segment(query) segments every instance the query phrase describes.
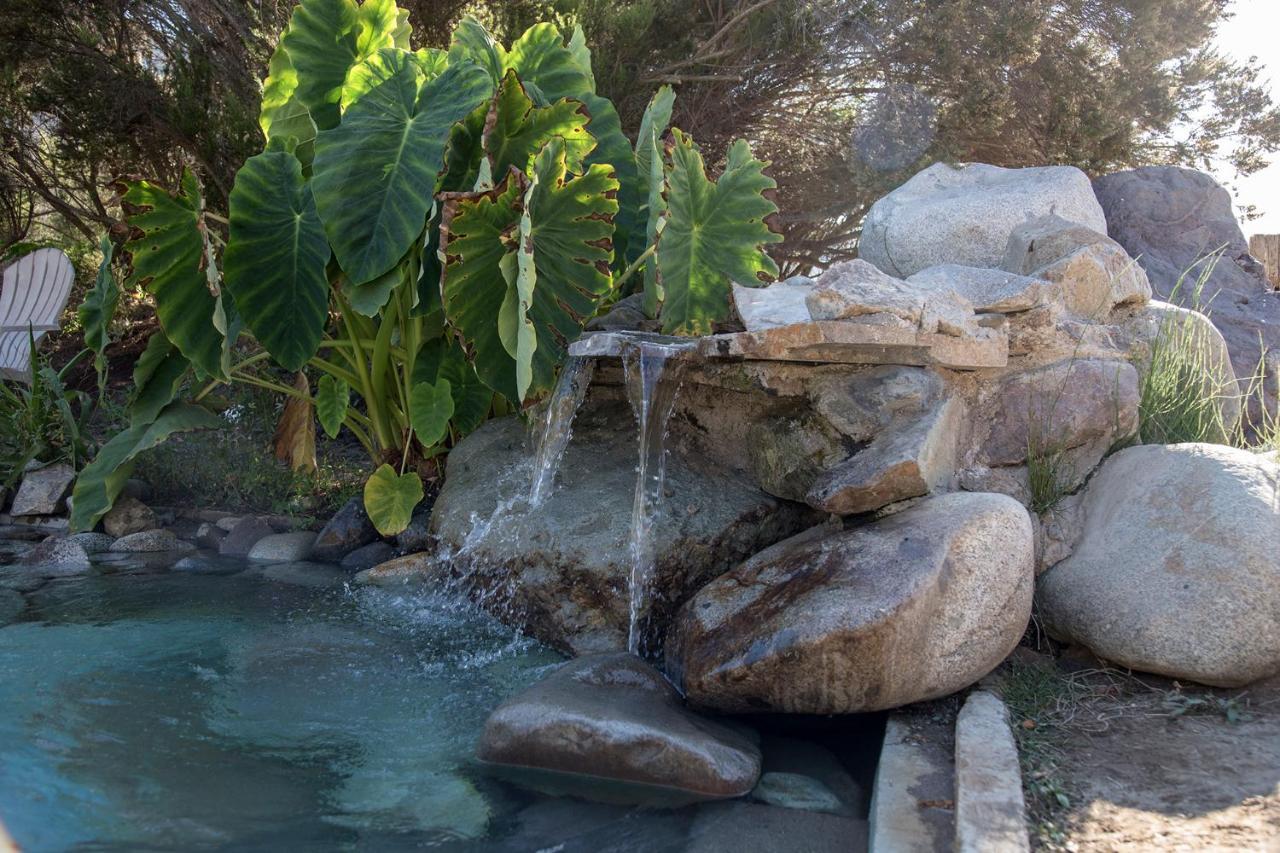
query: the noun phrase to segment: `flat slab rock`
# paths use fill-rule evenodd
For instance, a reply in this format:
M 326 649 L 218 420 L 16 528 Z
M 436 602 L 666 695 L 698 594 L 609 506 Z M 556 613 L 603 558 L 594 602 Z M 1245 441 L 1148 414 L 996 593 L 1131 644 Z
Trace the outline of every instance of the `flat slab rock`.
M 761 752 L 746 734 L 686 710 L 679 695 L 660 673 L 628 652 L 578 658 L 557 669 L 551 676 L 502 704 L 486 722 L 477 753 L 480 760 L 538 788 L 576 793 L 589 799 L 671 805 L 744 796 L 754 788 L 760 776 Z
M 821 527 L 776 545 L 707 585 L 681 609 L 666 651 L 667 668 L 692 704 L 722 711 L 834 714 L 881 710 L 946 695 L 975 682 L 993 668 L 1016 646 L 1030 618 L 1034 571 L 1032 523 L 1023 505 L 1002 494 L 956 493 L 929 498 L 898 514 L 839 533 Z
M 481 594 L 476 597 L 500 618 L 518 624 L 542 642 L 578 654 L 626 649 L 629 623 L 628 586 L 631 569 L 629 538 L 637 468 L 637 426 L 626 403 L 610 403 L 580 410 L 560 471 L 559 484 L 538 508 L 528 506 L 532 457 L 525 443 L 525 427 L 515 417 L 490 421 L 454 448 L 449 458 L 446 482 L 436 502 L 431 531 L 451 554 L 454 570 L 465 575 Z M 652 531 L 656 566 L 650 586 L 652 606 L 644 626 L 646 636 L 659 646 L 671 613 L 703 584 L 746 557 L 812 524 L 817 519 L 811 509 L 766 494 L 747 479 L 680 447 L 674 435 L 668 442 L 665 507 Z

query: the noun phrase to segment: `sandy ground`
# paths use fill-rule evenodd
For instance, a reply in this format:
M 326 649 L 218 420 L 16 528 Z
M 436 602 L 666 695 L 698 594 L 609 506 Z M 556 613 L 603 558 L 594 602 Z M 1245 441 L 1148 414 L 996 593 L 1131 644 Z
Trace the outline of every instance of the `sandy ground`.
M 1033 822 L 1033 846 L 1042 850 L 1097 851 L 1280 851 L 1280 678 L 1245 690 L 1227 691 L 1180 685 L 1165 679 L 1089 670 L 1072 672 L 1060 662 L 1052 668 L 1068 687 L 1049 702 L 1013 704 L 1024 761 L 1024 780 Z M 1041 718 L 1024 724 L 1022 711 Z

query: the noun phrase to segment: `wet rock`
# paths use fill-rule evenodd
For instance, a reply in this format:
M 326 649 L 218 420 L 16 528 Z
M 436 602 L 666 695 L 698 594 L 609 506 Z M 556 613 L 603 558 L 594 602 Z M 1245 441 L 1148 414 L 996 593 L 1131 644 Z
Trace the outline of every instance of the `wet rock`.
M 942 381 L 935 373 L 908 367 L 879 367 L 851 377 L 828 378 L 813 384 L 814 408 L 853 445 L 853 455 L 812 478 L 804 498 L 809 505 L 826 512 L 844 515 L 868 512 L 905 499 L 924 495 L 945 485 L 954 473 L 958 433 L 963 416 L 963 402 L 950 398 Z
M 194 540 L 198 547 L 217 551 L 221 542 L 228 536 L 227 532 L 219 528 L 214 523 L 202 522 L 197 526 L 194 536 Z
M 312 559 L 327 562 L 338 562 L 356 549 L 378 540 L 379 535 L 365 511 L 362 497 L 353 497 L 333 516 L 317 536 L 311 554 Z
M 430 529 L 432 510 L 434 501 L 428 497 L 416 507 L 412 513 L 409 526 L 394 538 L 396 547 L 400 552 L 410 553 L 428 550 L 434 547 Z
M 273 534 L 273 528 L 265 521 L 256 517 L 245 517 L 238 519 L 228 519 L 228 524 L 224 527 L 224 521 L 218 521 L 217 526 L 228 530 L 228 534 L 218 545 L 218 552 L 223 556 L 247 557 L 256 543 L 264 538 Z
M 452 556 L 452 563 L 475 584 L 483 604 L 551 646 L 581 654 L 626 648 L 629 622 L 628 585 L 632 563 L 628 544 L 636 478 L 637 450 L 635 420 L 625 403 L 580 411 L 561 469 L 561 486 L 532 511 L 527 501 L 531 473 L 524 426 L 514 418 L 491 421 L 459 444 L 450 454 L 447 477 L 432 515 L 432 531 Z M 659 644 L 671 612 L 702 584 L 750 554 L 812 523 L 813 511 L 763 493 L 745 477 L 673 442 L 667 459 L 666 506 L 652 533 L 655 563 L 644 634 Z
M 926 293 L 955 293 L 970 303 L 976 311 L 983 313 L 999 313 L 1010 314 L 1024 312 L 1050 302 L 1055 291 L 1053 285 L 1043 280 L 1002 270 L 970 267 L 954 264 L 945 264 L 927 268 L 910 276 L 906 281 Z
M 856 443 L 842 435 L 821 418 L 809 413 L 764 418 L 750 426 L 745 449 L 755 481 L 767 493 L 789 500 L 805 501 L 815 480 L 826 471 L 846 460 L 856 448 Z
M 200 553 L 184 557 L 177 561 L 172 567 L 173 571 L 197 574 L 208 574 L 217 575 L 234 574 L 245 570 L 246 566 L 241 558 L 225 557 L 204 553 Z
M 689 842 L 683 849 L 687 853 L 744 853 L 748 851 L 804 851 L 808 853 L 866 853 L 868 831 L 866 821 L 833 815 L 776 807 L 755 803 L 717 803 L 700 809 L 689 834 Z
M 157 528 L 159 524 L 156 514 L 138 499 L 127 495 L 121 495 L 110 510 L 102 517 L 103 529 L 114 539 Z
M 1150 300 L 1152 293 L 1145 271 L 1125 251 L 1123 247 L 1105 234 L 1054 215 L 1049 215 L 1023 223 L 1011 234 L 1002 265 L 1005 270 L 1042 279 L 1055 285 L 1056 297 L 1064 307 L 1081 317 L 1099 320 L 1106 318 L 1114 307 L 1126 305 L 1141 305 Z
M 362 571 L 373 567 L 392 559 L 395 555 L 395 550 L 390 544 L 381 541 L 368 544 L 355 550 L 343 557 L 340 563 L 341 567 L 349 571 Z M 313 553 L 313 559 L 317 556 Z
M 114 540 L 111 536 L 102 533 L 86 532 L 65 537 L 65 541 L 75 544 L 83 548 L 85 552 L 91 556 L 109 551 Z
M 843 806 L 839 798 L 819 780 L 803 774 L 783 772 L 769 772 L 762 775 L 758 784 L 751 794 L 753 800 L 782 808 L 786 808 L 817 812 L 840 813 Z
M 1075 167 L 1050 167 L 1006 169 L 984 164 L 951 165 L 939 163 L 925 169 L 874 204 L 867 214 L 858 248 L 861 257 L 891 275 L 905 277 L 932 266 L 949 263 L 990 269 L 1000 265 L 1011 231 L 1026 220 L 1052 213 L 1105 234 L 1107 223 L 1086 175 Z
M 667 649 L 667 666 L 693 704 L 731 712 L 848 713 L 879 710 L 945 695 L 972 684 L 996 666 L 1015 647 L 1029 620 L 1033 580 L 1033 531 L 1027 512 L 1019 503 L 1003 495 L 957 493 L 928 498 L 898 514 L 836 534 L 798 537 L 770 548 L 707 585 L 681 609 Z
M 219 529 L 229 533 L 241 522 L 246 518 L 242 516 L 229 515 L 220 517 L 213 520 L 213 522 Z
M 109 550 L 115 553 L 140 553 L 186 551 L 194 550 L 195 546 L 178 538 L 170 531 L 162 529 L 154 529 L 135 533 L 124 536 L 115 541 Z
M 50 539 L 38 544 L 21 557 L 19 564 L 38 571 L 41 576 L 50 577 L 79 574 L 89 571 L 91 564 L 89 553 L 81 544 L 67 539 Z
M 432 585 L 443 584 L 449 577 L 448 567 L 428 553 L 420 552 L 388 560 L 356 574 L 354 579 L 357 584 L 375 586 Z
M 75 470 L 69 465 L 58 463 L 28 470 L 24 475 L 21 483 L 14 496 L 10 512 L 13 517 L 52 515 L 59 514 L 65 507 L 65 499 L 70 492 L 75 476 Z
M 753 331 L 792 324 L 809 322 L 813 319 L 806 304 L 806 299 L 813 290 L 813 281 L 807 277 L 798 275 L 765 287 L 745 287 L 733 284 L 733 298 L 736 311 L 746 330 Z
M 122 489 L 121 494 L 144 503 L 151 500 L 153 496 L 153 490 L 150 484 L 143 480 L 136 478 L 129 478 L 125 483 Z
M 1206 173 L 1174 166 L 1155 166 L 1120 172 L 1095 179 L 1094 188 L 1107 218 L 1108 233 L 1145 269 L 1157 299 L 1193 306 L 1195 283 L 1204 266 L 1194 268 L 1174 298 L 1184 271 L 1221 247 L 1227 247 L 1203 287 L 1201 310 L 1208 314 L 1225 339 L 1237 377 L 1254 374 L 1260 359 L 1260 346 L 1272 351 L 1280 347 L 1280 293 L 1272 290 L 1257 262 L 1249 254 L 1230 193 Z M 1266 395 L 1269 407 L 1275 407 L 1277 359 L 1267 365 Z
M 1099 656 L 1130 668 L 1222 687 L 1238 687 L 1280 671 L 1280 504 L 1280 467 L 1265 457 L 1220 445 L 1186 444 L 1128 448 L 1110 458 L 1088 485 L 1082 501 L 1083 533 L 1072 554 L 1040 577 L 1038 595 L 1042 615 L 1052 635 L 1084 645 Z
M 759 778 L 761 757 L 756 745 L 737 731 L 685 710 L 678 694 L 660 673 L 631 654 L 619 653 L 582 658 L 568 662 L 543 681 L 503 703 L 486 721 L 478 751 L 479 758 L 543 788 L 553 779 L 584 797 L 606 801 L 672 804 L 737 797 L 749 793 Z
M 1032 452 L 1044 459 L 1056 459 L 1063 474 L 1071 473 L 1062 482 L 1063 488 L 1072 489 L 1096 466 L 1111 447 L 1137 431 L 1139 395 L 1137 370 L 1129 362 L 1082 359 L 1065 361 L 1010 376 L 997 387 L 975 422 L 990 426 L 979 452 L 982 462 L 992 466 L 1022 465 Z M 1066 453 L 1087 458 L 1077 460 L 1057 459 Z
M 831 812 L 853 817 L 866 813 L 868 795 L 831 750 L 813 741 L 766 734 L 761 745 L 764 755 L 762 770 L 765 775 L 798 775 L 810 778 L 837 799 L 838 807 Z M 873 737 L 879 738 L 878 731 Z
M 273 534 L 260 538 L 252 547 L 247 555 L 249 560 L 264 562 L 287 563 L 305 561 L 311 556 L 316 537 L 316 533 L 305 531 L 300 532 Z

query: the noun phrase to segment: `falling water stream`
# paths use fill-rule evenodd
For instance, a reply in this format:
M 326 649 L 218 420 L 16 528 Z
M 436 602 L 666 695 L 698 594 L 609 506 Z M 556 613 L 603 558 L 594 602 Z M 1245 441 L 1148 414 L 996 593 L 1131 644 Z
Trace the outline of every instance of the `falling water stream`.
M 534 468 L 529 497 L 530 508 L 538 508 L 551 492 L 562 459 L 571 437 L 573 419 L 584 399 L 594 371 L 595 359 L 588 357 L 571 356 L 565 363 L 542 420 L 541 431 L 536 441 Z
M 680 385 L 685 360 L 676 357 L 693 346 L 691 342 L 638 334 L 619 335 L 627 392 L 639 427 L 638 464 L 629 536 L 630 565 L 628 579 L 629 608 L 628 647 L 632 653 L 643 654 L 644 646 L 640 624 L 646 613 L 655 560 L 653 533 L 663 502 L 667 426 Z M 530 510 L 538 507 L 549 497 L 571 436 L 574 417 L 583 402 L 594 372 L 594 356 L 574 356 L 567 360 L 534 440 L 535 459 L 528 501 Z
M 665 441 L 668 421 L 674 406 L 685 361 L 675 357 L 690 346 L 682 342 L 662 342 L 637 338 L 629 342 L 622 354 L 628 395 L 639 426 L 639 456 L 630 530 L 629 547 L 631 562 L 628 583 L 629 605 L 628 650 L 639 656 L 644 651 L 640 623 L 646 612 L 655 563 L 654 527 L 663 504 L 666 454 Z

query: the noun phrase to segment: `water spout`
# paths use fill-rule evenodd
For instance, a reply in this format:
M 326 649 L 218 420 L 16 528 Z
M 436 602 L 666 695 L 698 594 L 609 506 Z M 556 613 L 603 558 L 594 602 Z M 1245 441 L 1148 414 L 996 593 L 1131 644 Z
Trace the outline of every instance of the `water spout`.
M 533 475 L 529 495 L 529 507 L 535 509 L 543 503 L 552 490 L 554 481 L 570 439 L 574 416 L 584 399 L 594 371 L 595 359 L 588 357 L 570 356 L 565 363 L 547 408 L 536 444 Z
M 679 388 L 685 360 L 676 358 L 668 366 L 668 361 L 690 347 L 684 342 L 661 342 L 637 338 L 627 342 L 622 353 L 628 395 L 639 425 L 639 458 L 629 538 L 631 563 L 628 582 L 629 602 L 628 650 L 640 656 L 645 649 L 640 623 L 648 611 L 650 590 L 655 566 L 654 528 L 663 504 L 666 454 L 665 441 L 667 426 Z

